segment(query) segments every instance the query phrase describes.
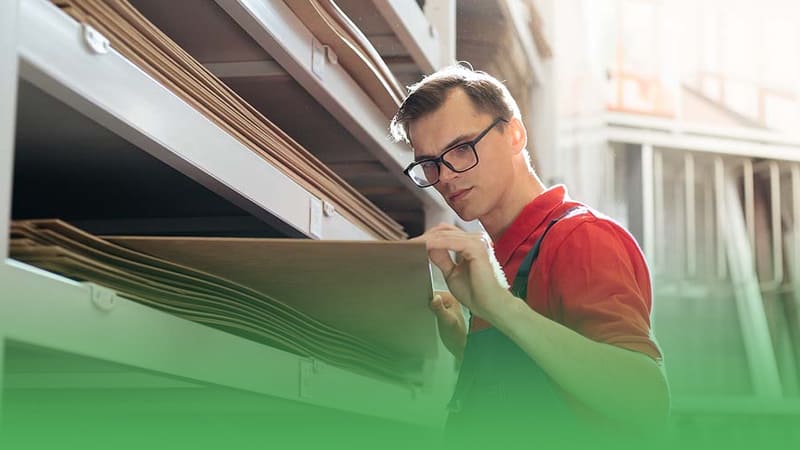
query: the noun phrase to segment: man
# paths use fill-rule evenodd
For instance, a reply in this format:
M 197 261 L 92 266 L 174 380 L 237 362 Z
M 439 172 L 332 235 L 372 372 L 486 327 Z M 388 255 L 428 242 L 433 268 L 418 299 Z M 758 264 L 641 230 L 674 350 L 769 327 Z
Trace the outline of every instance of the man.
M 650 333 L 651 289 L 647 265 L 636 242 L 620 225 L 568 197 L 564 186 L 545 188 L 529 163 L 526 132 L 517 105 L 504 85 L 490 75 L 455 65 L 428 76 L 412 87 L 391 124 L 392 135 L 413 147 L 415 159 L 405 171 L 421 188 L 434 187 L 463 221 L 478 219 L 492 241 L 448 225 L 438 225 L 419 238 L 425 242 L 431 259 L 444 273 L 451 293 L 437 293 L 431 303 L 438 320 L 442 342 L 462 363 L 448 425 L 462 435 L 506 431 L 511 442 L 529 432 L 532 427 L 551 432 L 581 422 L 624 424 L 642 429 L 664 420 L 669 410 L 668 388 L 661 366 L 661 354 Z M 497 274 L 497 262 L 512 285 L 512 292 Z M 466 325 L 459 305 L 467 307 L 473 318 Z

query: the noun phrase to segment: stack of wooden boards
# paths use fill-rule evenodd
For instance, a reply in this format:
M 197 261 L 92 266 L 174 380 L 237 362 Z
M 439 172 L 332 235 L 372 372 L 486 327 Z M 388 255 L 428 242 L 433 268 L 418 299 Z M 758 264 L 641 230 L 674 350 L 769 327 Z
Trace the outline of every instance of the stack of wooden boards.
M 151 23 L 125 0 L 52 0 L 76 20 L 96 28 L 110 40 L 113 48 L 255 152 L 317 197 L 335 205 L 338 212 L 379 239 L 395 240 L 407 237 L 401 226 L 382 211 L 239 96 Z M 392 104 L 399 103 L 395 97 Z
M 97 237 L 58 220 L 33 220 L 12 222 L 10 249 L 11 257 L 76 280 L 92 282 L 115 290 L 121 296 L 191 320 L 300 355 L 313 357 L 338 366 L 404 382 L 420 382 L 424 361 L 436 354 L 435 320 L 427 307 L 432 287 L 424 244 L 411 242 L 286 240 L 233 238 Z

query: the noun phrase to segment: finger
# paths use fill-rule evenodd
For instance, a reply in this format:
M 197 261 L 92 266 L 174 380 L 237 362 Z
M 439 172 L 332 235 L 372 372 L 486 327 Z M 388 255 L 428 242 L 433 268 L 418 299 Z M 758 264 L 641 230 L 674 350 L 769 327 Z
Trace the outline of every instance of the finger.
M 449 297 L 445 291 L 435 291 L 434 294 L 433 300 L 436 301 L 442 305 L 445 309 L 449 308 L 451 306 L 452 302 Z
M 408 239 L 408 242 L 422 242 L 424 243 L 427 237 L 426 234 L 421 234 L 421 235 Z
M 451 327 L 459 324 L 458 318 L 451 309 L 435 309 L 434 314 L 441 327 L 442 326 Z
M 446 228 L 433 228 L 422 235 L 430 239 L 433 239 L 443 237 L 456 237 L 471 241 L 480 242 L 484 242 L 491 241 L 487 234 L 479 232 L 468 232 L 452 227 Z
M 453 315 L 452 311 L 445 303 L 440 296 L 436 296 L 430 303 L 430 308 L 435 314 L 439 320 L 443 320 L 449 323 L 453 319 L 452 315 Z
M 439 297 L 445 309 L 449 309 L 455 306 L 460 305 L 460 302 L 448 291 L 434 291 L 434 298 Z
M 440 249 L 436 250 L 429 250 L 428 255 L 430 259 L 442 272 L 446 279 L 451 273 L 454 269 L 456 265 L 450 255 L 447 249 Z
M 464 231 L 459 228 L 451 224 L 444 223 L 440 223 L 430 229 L 430 231 L 437 230 L 447 230 Z
M 435 226 L 419 235 L 415 237 L 408 239 L 408 241 L 415 242 L 424 242 L 430 238 L 431 236 L 437 232 L 439 226 Z
M 430 303 L 430 305 L 431 309 L 437 312 L 440 311 L 445 308 L 443 298 L 439 295 L 435 295 Z
M 446 309 L 453 309 L 453 310 L 457 309 L 460 304 L 459 302 L 455 300 L 452 296 L 448 297 L 443 297 L 442 302 L 443 304 Z
M 468 234 L 462 230 L 450 225 L 444 224 L 440 224 L 433 227 L 421 234 L 412 238 L 408 239 L 409 242 L 424 242 L 430 238 L 437 233 L 444 231 L 449 232 L 463 233 Z
M 453 251 L 463 258 L 469 260 L 473 260 L 487 254 L 487 248 L 484 242 L 475 235 L 439 233 L 426 241 L 426 247 L 430 255 L 438 251 Z

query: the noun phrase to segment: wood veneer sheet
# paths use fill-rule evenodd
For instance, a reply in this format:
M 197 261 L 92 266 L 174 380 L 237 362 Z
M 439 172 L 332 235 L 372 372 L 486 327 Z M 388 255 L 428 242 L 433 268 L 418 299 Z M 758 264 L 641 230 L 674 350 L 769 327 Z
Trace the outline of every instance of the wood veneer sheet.
M 338 329 L 369 340 L 398 353 L 413 355 L 434 355 L 437 347 L 434 319 L 428 307 L 432 292 L 431 277 L 425 247 L 423 243 L 367 241 L 320 241 L 295 239 L 134 237 L 105 237 L 109 242 L 225 278 L 257 291 L 266 292 L 286 303 Z
M 275 264 L 258 267 L 269 259 L 258 255 L 258 249 L 267 250 L 266 240 L 209 239 L 207 243 L 179 238 L 124 238 L 102 239 L 57 220 L 13 221 L 11 229 L 10 253 L 13 258 L 80 281 L 89 281 L 115 290 L 123 297 L 149 305 L 167 312 L 300 355 L 314 357 L 334 365 L 406 382 L 420 382 L 424 361 L 435 352 L 435 326 L 430 312 L 423 316 L 430 293 L 430 276 L 427 285 L 422 279 L 427 272 L 426 268 L 415 270 L 413 275 L 422 286 L 413 289 L 415 297 L 404 297 L 405 304 L 379 307 L 385 299 L 370 299 L 373 305 L 365 305 L 347 297 L 341 300 L 342 288 L 333 296 L 326 297 L 324 307 L 307 299 L 297 302 L 297 292 L 310 293 L 316 292 L 284 281 L 292 278 L 285 267 Z M 400 265 L 416 260 L 420 250 L 422 258 L 426 258 L 424 249 L 413 243 L 384 243 L 396 248 Z M 280 299 L 288 285 L 299 289 L 286 300 Z M 301 254 L 287 258 L 295 264 L 302 264 Z M 339 285 L 354 284 L 349 278 L 339 278 Z M 406 335 L 399 334 L 400 323 L 406 327 Z M 372 320 L 370 326 L 351 325 Z M 319 280 L 331 280 L 330 276 L 319 274 Z M 155 244 L 161 249 L 149 250 L 150 243 Z M 411 274 L 401 274 L 397 278 L 408 279 Z M 388 323 L 388 314 L 393 315 L 394 324 Z M 342 277 L 347 272 L 330 270 Z M 375 281 L 387 282 L 386 277 L 377 277 Z M 400 285 L 395 279 L 387 288 Z M 226 249 L 237 253 L 215 253 Z M 386 327 L 385 333 L 381 333 L 378 324 Z M 287 251 L 274 246 L 270 251 Z M 386 300 L 394 301 L 397 297 L 387 296 Z M 234 263 L 223 270 L 221 265 Z
M 340 64 L 378 106 L 387 118 L 393 117 L 402 102 L 405 93 L 382 58 L 366 37 L 333 0 L 285 0 L 285 2 L 321 43 L 330 46 L 337 56 Z
M 358 225 L 378 238 L 396 240 L 406 237 L 401 226 L 265 117 L 164 34 L 125 0 L 52 0 L 75 19 L 96 28 L 110 40 L 113 48 L 241 142 L 314 195 L 336 206 L 337 212 L 350 221 Z

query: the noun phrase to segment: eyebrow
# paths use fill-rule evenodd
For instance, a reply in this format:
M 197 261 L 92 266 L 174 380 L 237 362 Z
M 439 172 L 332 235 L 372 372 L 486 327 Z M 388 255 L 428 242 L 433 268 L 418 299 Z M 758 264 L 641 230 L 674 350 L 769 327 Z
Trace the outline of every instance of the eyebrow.
M 466 133 L 461 135 L 460 135 L 449 142 L 444 148 L 440 154 L 447 150 L 451 149 L 459 144 L 465 143 L 470 141 L 469 138 L 471 135 L 471 133 Z M 417 162 L 429 159 L 433 159 L 438 156 L 424 155 L 419 155 L 421 156 L 415 157 L 414 162 Z

